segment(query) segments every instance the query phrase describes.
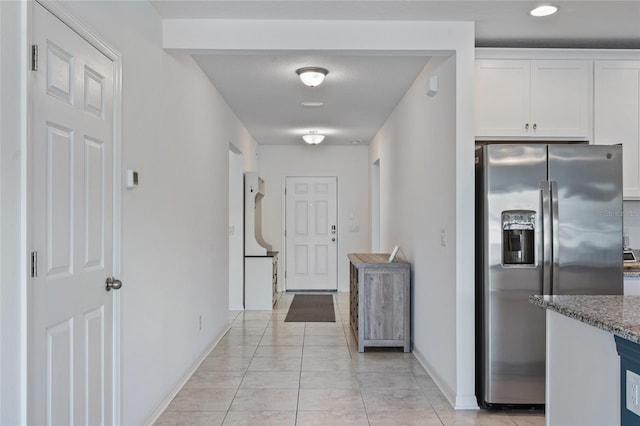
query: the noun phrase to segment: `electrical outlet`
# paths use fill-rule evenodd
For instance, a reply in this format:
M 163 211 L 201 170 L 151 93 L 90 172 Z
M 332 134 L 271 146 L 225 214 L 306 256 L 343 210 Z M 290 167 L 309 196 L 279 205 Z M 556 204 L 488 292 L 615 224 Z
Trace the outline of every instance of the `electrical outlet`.
M 441 238 L 440 243 L 442 247 L 447 246 L 447 229 L 442 227 L 440 235 Z
M 627 369 L 626 374 L 626 408 L 635 414 L 640 416 L 640 375 L 637 374 Z

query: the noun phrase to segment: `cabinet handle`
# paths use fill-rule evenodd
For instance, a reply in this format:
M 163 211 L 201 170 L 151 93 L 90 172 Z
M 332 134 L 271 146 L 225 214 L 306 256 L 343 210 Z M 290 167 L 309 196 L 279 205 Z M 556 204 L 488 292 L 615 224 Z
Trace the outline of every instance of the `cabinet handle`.
M 537 125 L 535 122 L 533 125 L 533 130 L 535 131 L 537 129 Z
M 529 128 L 529 123 L 526 123 L 525 126 L 525 130 L 527 130 L 528 132 Z

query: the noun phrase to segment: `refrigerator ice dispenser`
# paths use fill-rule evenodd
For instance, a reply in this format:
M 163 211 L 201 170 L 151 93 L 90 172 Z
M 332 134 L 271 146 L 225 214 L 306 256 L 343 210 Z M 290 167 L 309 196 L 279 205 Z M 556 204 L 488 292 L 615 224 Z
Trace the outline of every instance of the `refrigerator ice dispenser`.
M 502 212 L 502 228 L 503 232 L 502 245 L 503 265 L 535 265 L 534 249 L 535 245 L 535 211 L 523 210 L 510 210 Z

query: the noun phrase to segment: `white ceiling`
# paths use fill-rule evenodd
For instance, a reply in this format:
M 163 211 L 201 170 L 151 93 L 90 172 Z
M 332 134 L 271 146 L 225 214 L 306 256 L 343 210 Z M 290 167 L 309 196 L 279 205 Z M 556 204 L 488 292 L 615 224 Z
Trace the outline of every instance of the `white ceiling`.
M 240 119 L 260 144 L 301 144 L 301 134 L 314 130 L 327 136 L 323 144 L 350 144 L 355 140 L 362 140 L 365 144 L 370 141 L 428 61 L 426 57 L 353 56 L 239 55 L 194 55 L 195 59 Z M 321 86 L 309 87 L 303 85 L 294 70 L 306 66 L 322 66 L 330 71 Z M 323 102 L 323 107 L 302 107 L 302 101 Z
M 216 55 L 193 56 L 259 144 L 301 144 L 300 134 L 316 129 L 327 134 L 324 144 L 350 144 L 355 140 L 370 141 L 426 63 L 429 58 L 404 56 Z M 546 2 L 522 0 L 482 1 L 378 0 L 159 0 L 151 2 L 163 18 L 282 19 L 475 21 L 476 45 L 484 47 L 568 47 L 591 48 L 640 48 L 640 0 L 626 1 L 595 0 L 579 1 L 550 1 L 559 8 L 558 14 L 545 18 L 533 18 L 528 13 L 532 7 Z M 315 88 L 304 87 L 297 78 L 294 70 L 304 66 L 320 66 L 330 70 L 325 84 Z M 323 101 L 324 107 L 311 109 L 301 107 L 301 101 Z

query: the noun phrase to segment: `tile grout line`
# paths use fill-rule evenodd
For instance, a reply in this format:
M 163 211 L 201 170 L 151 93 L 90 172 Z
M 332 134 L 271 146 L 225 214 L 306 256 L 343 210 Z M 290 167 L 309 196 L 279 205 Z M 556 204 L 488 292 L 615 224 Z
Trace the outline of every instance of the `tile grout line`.
M 306 335 L 307 323 L 305 322 L 303 333 L 303 337 L 301 354 L 300 363 L 299 377 L 298 386 L 298 393 L 296 406 L 295 421 L 294 425 L 298 425 L 298 416 L 300 404 L 301 388 L 301 381 L 302 369 L 304 358 L 305 339 Z
M 226 420 L 229 414 L 232 405 L 236 398 L 244 380 L 251 364 L 259 347 L 260 347 L 260 343 L 264 337 L 269 322 L 273 316 L 273 313 L 269 318 L 260 338 L 257 345 L 255 350 L 250 358 L 248 366 L 244 369 L 242 377 L 234 395 L 227 409 L 221 425 L 222 426 Z M 243 323 L 242 328 L 243 332 L 246 328 Z M 246 309 L 244 312 L 246 313 Z

